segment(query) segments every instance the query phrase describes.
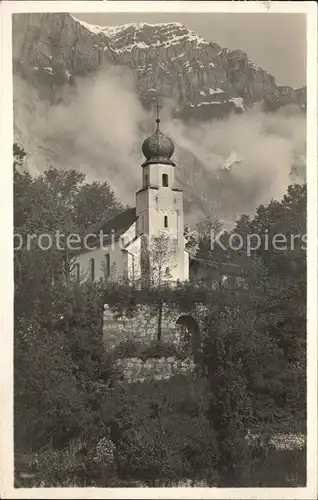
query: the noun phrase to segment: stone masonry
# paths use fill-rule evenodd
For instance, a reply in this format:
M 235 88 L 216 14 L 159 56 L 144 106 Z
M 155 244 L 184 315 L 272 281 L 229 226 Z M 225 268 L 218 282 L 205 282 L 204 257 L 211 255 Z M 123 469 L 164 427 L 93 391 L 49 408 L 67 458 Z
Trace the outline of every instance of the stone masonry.
M 147 346 L 157 339 L 158 327 L 158 311 L 146 305 L 139 305 L 131 316 L 123 315 L 116 315 L 107 303 L 104 308 L 104 323 L 103 332 L 104 344 L 107 351 L 111 351 L 118 345 L 127 340 L 131 340 L 143 344 Z M 161 379 L 166 379 L 172 376 L 186 373 L 193 370 L 195 365 L 192 357 L 182 360 L 172 357 L 165 358 L 150 358 L 144 361 L 138 358 L 129 358 L 119 359 L 115 361 L 115 365 L 122 373 L 124 377 L 129 382 L 143 381 L 150 378 Z M 163 343 L 173 343 L 179 346 L 182 341 L 183 330 L 181 324 L 186 324 L 188 317 L 197 324 L 199 333 L 200 326 L 205 310 L 205 306 L 197 306 L 190 314 L 181 313 L 179 309 L 170 305 L 164 304 L 162 312 L 162 323 L 161 330 Z

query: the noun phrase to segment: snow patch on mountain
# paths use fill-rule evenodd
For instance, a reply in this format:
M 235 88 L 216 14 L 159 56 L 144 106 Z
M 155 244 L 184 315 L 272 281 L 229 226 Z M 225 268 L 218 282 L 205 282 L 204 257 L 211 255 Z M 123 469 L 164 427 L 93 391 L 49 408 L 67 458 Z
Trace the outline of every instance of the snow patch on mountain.
M 219 88 L 215 89 L 209 88 L 209 94 L 212 95 L 218 93 L 224 93 L 224 91 L 223 90 Z
M 206 102 L 208 101 L 203 101 L 195 105 L 191 103 L 190 102 L 190 106 L 191 108 L 204 106 L 209 105 L 216 105 L 223 104 L 219 101 L 212 101 Z
M 233 97 L 229 99 L 229 101 L 234 103 L 236 107 L 242 109 L 244 112 L 243 99 L 240 97 Z
M 93 33 L 98 35 L 103 34 L 110 37 L 128 29 L 142 30 L 146 27 L 159 28 L 173 27 L 184 28 L 184 26 L 180 23 L 175 22 L 171 23 L 157 23 L 153 24 L 147 23 L 129 23 L 121 25 L 111 26 L 106 26 L 94 25 L 80 20 L 73 15 L 70 16 L 77 22 Z
M 132 23 L 115 26 L 103 26 L 93 25 L 80 20 L 73 16 L 72 16 L 74 20 L 80 24 L 93 34 L 107 36 L 115 45 L 118 40 L 118 36 L 124 34 L 128 31 L 134 31 L 133 38 L 133 43 L 126 44 L 120 48 L 112 47 L 112 50 L 118 53 L 130 52 L 134 49 L 142 49 L 146 50 L 150 47 L 165 48 L 178 44 L 181 42 L 192 42 L 196 44 L 196 46 L 203 45 L 208 45 L 208 42 L 198 35 L 193 31 L 188 29 L 180 23 L 158 23 L 154 24 L 146 23 Z M 157 40 L 154 42 L 146 42 L 142 40 L 137 40 L 139 33 L 147 29 L 155 31 Z M 159 36 L 164 34 L 165 39 L 161 40 L 157 37 L 157 33 Z M 180 28 L 182 31 L 181 35 L 176 33 L 180 33 Z

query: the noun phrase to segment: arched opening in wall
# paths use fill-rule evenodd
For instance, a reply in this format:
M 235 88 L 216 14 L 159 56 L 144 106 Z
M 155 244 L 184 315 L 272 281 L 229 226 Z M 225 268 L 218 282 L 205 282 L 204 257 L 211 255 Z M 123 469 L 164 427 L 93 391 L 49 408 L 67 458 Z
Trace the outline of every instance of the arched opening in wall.
M 180 348 L 191 352 L 196 359 L 200 349 L 200 343 L 201 345 L 200 336 L 200 328 L 198 322 L 190 315 L 183 315 L 178 318 L 176 323 L 178 330 L 179 344 Z

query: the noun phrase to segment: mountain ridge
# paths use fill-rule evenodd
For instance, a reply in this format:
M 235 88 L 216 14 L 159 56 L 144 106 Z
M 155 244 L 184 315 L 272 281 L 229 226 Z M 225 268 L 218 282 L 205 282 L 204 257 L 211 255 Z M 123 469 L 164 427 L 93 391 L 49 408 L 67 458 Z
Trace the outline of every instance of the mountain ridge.
M 148 92 L 152 89 L 164 96 L 176 98 L 179 105 L 191 114 L 191 108 L 209 105 L 214 108 L 226 103 L 231 105 L 224 106 L 219 116 L 237 108 L 241 111 L 243 102 L 248 105 L 261 100 L 280 104 L 297 103 L 300 89 L 276 85 L 274 77 L 249 60 L 247 54 L 240 50 L 232 50 L 220 47 L 216 42 L 209 42 L 200 37 L 180 23 L 138 24 L 134 23 L 113 27 L 104 27 L 94 26 L 79 20 L 71 15 L 41 14 L 43 22 L 34 22 L 34 14 L 29 14 L 23 25 L 15 30 L 36 37 L 40 33 L 40 40 L 29 39 L 26 48 L 35 47 L 36 55 L 24 50 L 22 61 L 33 69 L 40 68 L 38 64 L 48 73 L 65 83 L 75 77 L 98 69 L 108 63 L 131 66 L 136 70 L 137 88 L 141 93 Z M 172 75 L 177 75 L 178 83 L 175 89 L 171 87 Z M 50 22 L 51 33 L 47 33 L 46 40 L 41 34 Z M 55 43 L 58 38 L 61 51 L 57 52 Z M 238 104 L 228 99 L 233 98 L 244 100 Z M 213 93 L 217 89 L 221 90 L 216 100 Z M 211 118 L 216 114 L 210 109 Z

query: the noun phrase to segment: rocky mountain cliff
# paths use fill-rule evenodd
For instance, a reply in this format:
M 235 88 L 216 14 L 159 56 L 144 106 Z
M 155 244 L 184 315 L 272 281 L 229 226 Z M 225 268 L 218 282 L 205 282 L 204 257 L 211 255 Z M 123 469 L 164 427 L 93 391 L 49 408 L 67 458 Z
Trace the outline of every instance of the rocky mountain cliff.
M 52 132 L 52 110 L 71 109 L 81 91 L 78 84 L 111 68 L 129 68 L 133 77 L 133 92 L 145 110 L 149 109 L 154 97 L 158 95 L 164 103 L 168 98 L 170 122 L 185 124 L 197 128 L 199 124 L 209 123 L 215 118 L 223 118 L 233 114 L 243 114 L 257 102 L 264 111 L 272 111 L 287 105 L 294 107 L 295 114 L 306 110 L 306 89 L 295 89 L 276 85 L 274 78 L 248 59 L 248 55 L 241 51 L 221 48 L 217 43 L 205 40 L 181 24 L 173 23 L 152 25 L 143 23 L 111 27 L 99 27 L 80 22 L 70 14 L 17 14 L 13 16 L 13 56 L 15 131 L 16 139 L 27 149 L 29 166 L 42 171 L 48 164 L 57 164 L 65 168 L 76 165 L 85 171 L 86 166 L 92 177 L 108 179 L 120 193 L 118 174 L 126 171 L 122 158 L 107 157 L 106 148 L 109 152 L 114 145 L 113 139 L 104 144 L 90 130 L 85 133 L 72 133 L 77 120 L 65 127 L 66 120 Z M 185 145 L 186 141 L 175 136 L 177 161 L 177 179 L 184 189 L 188 210 L 195 208 L 202 213 L 209 213 L 212 207 L 215 214 L 231 219 L 240 210 L 249 210 L 254 203 L 253 196 L 244 195 L 245 202 L 236 204 L 225 200 L 229 193 L 233 195 L 233 184 L 230 175 L 224 176 L 223 171 L 228 155 L 233 153 L 231 146 L 212 153 L 213 159 L 203 159 L 198 152 Z M 141 140 L 149 130 L 149 122 L 141 120 L 141 110 L 138 118 L 131 116 L 136 122 L 136 130 L 125 161 L 139 161 Z M 137 187 L 139 182 L 139 172 L 124 192 L 124 196 Z M 126 143 L 120 144 L 120 137 L 115 149 L 122 149 Z M 77 99 L 77 108 L 81 106 L 81 100 Z M 303 154 L 303 149 L 292 153 Z M 213 167 L 207 168 L 209 161 Z

